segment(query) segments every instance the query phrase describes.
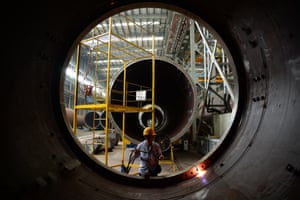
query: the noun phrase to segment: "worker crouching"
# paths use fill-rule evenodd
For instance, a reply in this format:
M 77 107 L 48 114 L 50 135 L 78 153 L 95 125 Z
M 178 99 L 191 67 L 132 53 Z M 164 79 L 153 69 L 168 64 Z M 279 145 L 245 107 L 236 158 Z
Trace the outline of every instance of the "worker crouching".
M 152 128 L 148 127 L 146 127 L 143 132 L 143 134 L 145 138 L 145 140 L 138 144 L 135 150 L 135 155 L 140 157 L 139 174 L 141 176 L 147 177 L 152 176 L 157 176 L 161 171 L 161 167 L 159 164 L 159 160 L 165 159 L 164 158 L 160 146 L 157 142 L 154 141 L 156 134 Z

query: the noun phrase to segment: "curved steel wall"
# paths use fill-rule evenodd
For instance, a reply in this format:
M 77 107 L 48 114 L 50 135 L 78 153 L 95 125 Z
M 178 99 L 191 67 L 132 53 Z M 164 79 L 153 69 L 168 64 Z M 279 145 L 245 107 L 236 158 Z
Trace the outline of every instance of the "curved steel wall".
M 160 5 L 169 8 L 173 5 L 177 6 L 178 10 L 185 9 L 196 15 L 200 16 L 216 29 L 228 46 L 234 58 L 240 78 L 240 105 L 236 120 L 224 144 L 212 155 L 205 162 L 208 172 L 205 180 L 197 178 L 192 170 L 171 177 L 146 180 L 124 176 L 113 172 L 96 163 L 77 146 L 67 128 L 61 109 L 59 92 L 61 71 L 70 48 L 76 44 L 77 37 L 85 27 L 96 25 L 90 23 L 102 14 L 102 20 L 108 16 L 107 12 L 138 6 L 154 6 L 150 3 L 127 5 L 138 1 L 88 1 L 78 3 L 68 0 L 33 3 L 27 2 L 22 5 L 7 5 L 13 10 L 17 20 L 10 18 L 2 24 L 7 31 L 3 31 L 5 38 L 3 46 L 9 49 L 5 51 L 3 71 L 3 86 L 10 82 L 9 87 L 4 87 L 5 105 L 1 112 L 5 116 L 2 133 L 1 157 L 3 161 L 1 165 L 1 193 L 12 199 L 175 199 L 273 199 L 299 199 L 300 138 L 299 131 L 300 90 L 299 65 L 300 45 L 299 29 L 295 20 L 299 18 L 298 7 L 289 1 L 263 2 L 257 1 L 164 1 Z
M 154 101 L 156 106 L 161 109 L 161 113 L 157 108 L 155 114 L 158 124 L 155 125 L 156 132 L 162 137 L 168 137 L 172 143 L 187 133 L 193 121 L 196 110 L 196 95 L 195 86 L 188 74 L 182 70 L 182 67 L 176 65 L 166 59 L 156 58 L 155 61 L 155 97 Z M 136 86 L 147 86 L 147 88 L 152 88 L 152 60 L 147 59 L 143 59 L 130 64 L 127 68 L 126 79 L 129 83 L 127 87 L 127 91 L 134 92 L 140 88 Z M 142 123 L 139 120 L 139 113 L 128 113 L 126 116 L 125 132 L 128 138 L 135 143 L 137 143 L 145 139 L 142 134 L 144 128 L 143 125 L 146 126 L 146 122 Z M 124 74 L 123 70 L 113 78 L 112 91 L 123 91 L 123 78 Z M 112 120 L 118 129 L 122 129 L 122 113 L 112 113 Z M 119 93 L 111 93 L 111 104 L 121 104 L 118 100 L 123 98 L 123 92 Z M 138 106 L 135 96 L 131 94 L 131 98 L 127 99 L 127 106 Z M 147 99 L 152 99 L 152 90 L 147 92 Z M 144 116 L 144 122 L 148 119 L 153 119 L 150 112 L 148 117 Z M 148 104 L 151 104 L 151 100 L 148 100 Z M 148 115 L 145 112 L 144 115 Z

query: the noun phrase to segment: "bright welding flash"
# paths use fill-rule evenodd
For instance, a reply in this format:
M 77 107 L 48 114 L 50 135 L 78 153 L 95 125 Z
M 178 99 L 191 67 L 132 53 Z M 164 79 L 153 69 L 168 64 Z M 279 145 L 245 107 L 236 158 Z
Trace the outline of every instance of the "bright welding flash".
M 206 170 L 204 170 L 200 168 L 196 168 L 196 171 L 197 175 L 195 176 L 200 177 L 202 178 L 206 173 Z

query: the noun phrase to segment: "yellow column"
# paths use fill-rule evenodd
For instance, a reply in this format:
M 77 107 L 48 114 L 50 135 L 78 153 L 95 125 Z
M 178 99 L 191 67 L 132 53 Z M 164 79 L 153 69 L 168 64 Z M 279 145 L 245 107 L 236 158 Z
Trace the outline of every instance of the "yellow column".
M 125 135 L 125 116 L 126 112 L 124 111 L 123 110 L 122 127 L 122 162 L 121 160 L 122 165 L 124 165 L 125 155 L 124 157 L 125 151 L 125 139 L 124 141 Z M 125 108 L 126 104 L 127 106 L 126 97 L 127 92 L 126 81 L 126 63 L 124 63 L 124 69 L 123 86 L 123 107 Z
M 154 52 L 155 54 L 154 49 L 154 35 L 152 35 L 152 127 L 154 131 L 155 125 L 155 115 L 154 110 L 155 112 L 155 106 L 154 108 L 155 104 L 155 65 Z
M 110 65 L 111 47 L 112 29 L 112 19 L 110 16 L 109 21 L 109 34 L 108 51 L 108 55 L 107 70 L 107 74 L 106 91 L 106 113 L 105 130 L 105 165 L 109 164 L 108 163 L 108 134 L 109 128 L 108 130 L 109 124 L 108 118 L 109 110 L 109 103 L 110 91 L 109 93 L 110 85 Z

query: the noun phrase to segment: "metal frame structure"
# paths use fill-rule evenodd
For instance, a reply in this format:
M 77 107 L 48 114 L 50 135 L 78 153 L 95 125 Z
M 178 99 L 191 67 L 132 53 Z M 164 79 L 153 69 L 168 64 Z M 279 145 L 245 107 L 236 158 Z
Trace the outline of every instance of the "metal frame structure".
M 231 112 L 231 106 L 236 100 L 237 95 L 234 91 L 234 87 L 236 87 L 237 79 L 232 72 L 232 63 L 226 54 L 224 49 L 216 37 L 212 35 L 206 27 L 200 26 L 198 22 L 190 18 L 189 23 L 189 37 L 190 41 L 189 45 L 190 49 L 189 55 L 184 61 L 185 68 L 202 91 L 198 93 L 199 111 L 199 117 L 198 127 L 195 119 L 192 129 L 193 140 L 196 141 L 201 127 L 200 125 L 203 120 L 205 108 L 207 112 L 212 112 L 220 114 L 224 113 Z
M 109 112 L 119 112 L 123 113 L 122 128 L 122 137 L 124 142 L 125 134 L 125 114 L 131 112 L 152 112 L 152 121 L 154 121 L 155 77 L 154 47 L 154 36 L 152 36 L 152 52 L 148 51 L 137 45 L 112 32 L 112 16 L 109 19 L 109 32 L 93 37 L 81 41 L 77 48 L 76 69 L 74 96 L 74 110 L 73 129 L 73 133 L 76 134 L 77 110 L 82 109 L 101 110 L 106 112 L 104 129 L 105 133 L 105 165 L 108 165 L 108 147 L 109 121 Z M 106 77 L 106 81 L 105 98 L 103 103 L 101 102 L 97 103 L 98 96 L 96 94 L 97 90 L 96 89 L 100 87 L 99 83 L 104 80 L 98 80 L 96 72 L 99 71 L 100 66 L 96 65 L 95 70 L 95 75 L 94 84 L 95 88 L 94 97 L 94 104 L 85 104 L 77 105 L 78 79 L 80 52 L 80 46 L 84 46 L 94 51 L 97 55 L 99 54 L 107 58 Z M 152 88 L 150 88 L 152 92 L 151 100 L 152 108 L 144 108 L 138 105 L 136 106 L 127 106 L 127 99 L 128 95 L 127 86 L 129 84 L 126 79 L 126 72 L 127 64 L 136 60 L 142 59 L 143 58 L 152 58 Z M 123 83 L 123 95 L 122 104 L 111 104 L 111 97 L 110 99 L 111 92 L 110 79 L 111 75 L 110 71 L 111 65 L 111 58 L 120 59 L 123 63 L 124 76 Z M 122 160 L 120 165 L 124 165 L 124 153 L 125 145 L 123 141 L 122 148 Z M 92 144 L 94 148 L 94 140 L 95 134 L 93 129 L 93 140 Z M 139 28 L 144 31 L 143 27 Z M 128 17 L 127 20 L 131 20 Z M 139 86 L 140 89 L 143 86 Z M 154 126 L 153 122 L 152 126 Z

